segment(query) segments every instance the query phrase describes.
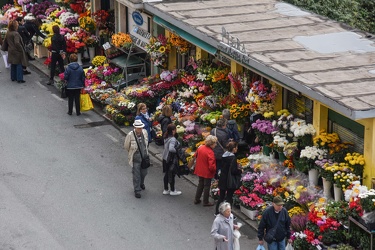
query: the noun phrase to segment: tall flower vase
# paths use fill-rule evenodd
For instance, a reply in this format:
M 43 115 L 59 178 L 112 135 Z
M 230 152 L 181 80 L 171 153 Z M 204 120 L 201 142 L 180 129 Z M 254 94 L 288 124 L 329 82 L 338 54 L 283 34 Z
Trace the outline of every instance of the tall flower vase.
M 342 189 L 335 184 L 334 185 L 334 197 L 335 201 L 341 201 L 342 199 L 343 193 Z
M 319 174 L 317 169 L 310 169 L 308 172 L 309 180 L 309 184 L 312 186 L 317 186 L 318 182 L 318 180 Z
M 323 193 L 325 198 L 328 199 L 332 199 L 331 191 L 332 185 L 331 181 L 326 180 L 326 178 L 322 177 L 323 187 Z
M 88 48 L 89 52 L 90 62 L 92 62 L 92 61 L 95 56 L 95 47 L 90 47 Z
M 86 46 L 85 45 L 83 52 L 83 58 L 89 58 L 88 50 Z
M 77 53 L 77 63 L 80 65 L 84 64 L 82 62 L 82 54 L 81 53 Z

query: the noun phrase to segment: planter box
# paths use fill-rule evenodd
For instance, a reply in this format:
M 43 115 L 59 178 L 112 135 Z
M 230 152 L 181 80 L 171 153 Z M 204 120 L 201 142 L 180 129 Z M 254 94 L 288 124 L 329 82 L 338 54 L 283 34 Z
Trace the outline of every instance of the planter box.
M 41 45 L 36 45 L 35 43 L 34 48 L 34 56 L 38 58 L 43 58 L 48 57 L 48 49 L 45 47 Z
M 243 213 L 252 220 L 256 220 L 257 214 L 258 216 L 258 211 L 256 210 L 251 210 L 246 208 L 242 206 L 240 206 L 240 211 Z

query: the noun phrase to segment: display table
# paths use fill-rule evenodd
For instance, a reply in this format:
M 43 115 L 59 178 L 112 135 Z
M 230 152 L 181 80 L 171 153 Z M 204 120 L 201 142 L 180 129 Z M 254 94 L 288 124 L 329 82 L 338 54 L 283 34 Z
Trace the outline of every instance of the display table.
M 349 217 L 349 235 L 353 236 L 357 234 L 363 236 L 360 238 L 356 237 L 352 237 L 351 240 L 351 244 L 352 246 L 356 246 L 360 244 L 363 246 L 363 244 L 370 245 L 365 249 L 371 250 L 375 250 L 374 240 L 375 230 L 370 230 L 364 225 L 355 219 L 350 216 Z

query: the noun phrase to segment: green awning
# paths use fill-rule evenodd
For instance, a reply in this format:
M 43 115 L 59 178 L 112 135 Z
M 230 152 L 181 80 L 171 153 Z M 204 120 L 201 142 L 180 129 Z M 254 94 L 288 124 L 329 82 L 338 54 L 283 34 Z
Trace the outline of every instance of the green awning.
M 214 55 L 216 54 L 217 50 L 216 48 L 198 38 L 195 37 L 185 31 L 166 21 L 154 15 L 153 20 L 153 21 L 163 27 L 178 35 L 187 41 L 201 48 L 211 54 Z

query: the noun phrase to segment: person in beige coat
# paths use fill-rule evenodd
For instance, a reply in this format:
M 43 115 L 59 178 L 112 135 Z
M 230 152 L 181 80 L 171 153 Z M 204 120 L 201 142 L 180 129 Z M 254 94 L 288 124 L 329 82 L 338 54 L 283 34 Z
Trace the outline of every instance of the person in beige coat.
M 140 195 L 141 190 L 145 190 L 145 186 L 144 181 L 147 174 L 147 169 L 142 169 L 141 166 L 142 159 L 140 150 L 142 151 L 142 155 L 148 154 L 148 134 L 144 127 L 145 125 L 139 120 L 135 120 L 133 124 L 134 130 L 128 133 L 125 139 L 124 146 L 125 149 L 128 153 L 128 158 L 129 164 L 132 168 L 133 180 L 133 185 L 136 198 L 141 198 L 141 193 Z M 136 137 L 138 141 L 137 145 Z
M 8 56 L 8 63 L 11 64 L 11 80 L 20 83 L 24 83 L 23 76 L 23 66 L 28 66 L 28 62 L 24 48 L 24 45 L 21 37 L 17 30 L 18 30 L 18 21 L 14 20 L 8 23 L 8 31 L 3 42 L 7 44 Z

